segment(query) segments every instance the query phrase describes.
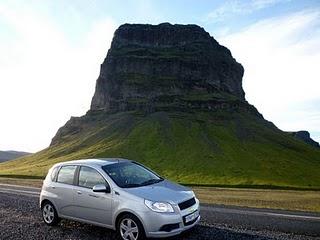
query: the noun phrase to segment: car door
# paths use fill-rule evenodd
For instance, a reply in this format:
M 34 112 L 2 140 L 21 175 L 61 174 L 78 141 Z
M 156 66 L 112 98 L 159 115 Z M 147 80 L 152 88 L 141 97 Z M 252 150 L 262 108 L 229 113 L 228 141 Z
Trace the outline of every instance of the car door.
M 95 169 L 87 166 L 81 166 L 78 173 L 78 182 L 74 189 L 74 213 L 75 217 L 88 221 L 102 224 L 107 225 L 112 225 L 111 213 L 113 198 L 112 193 L 93 192 L 92 187 L 99 184 L 109 185 L 102 175 Z
M 74 179 L 77 166 L 71 165 L 67 165 L 61 167 L 56 178 L 56 181 L 51 184 L 50 189 L 51 187 L 51 192 L 55 194 L 56 198 L 55 199 L 55 204 L 57 208 L 59 215 L 70 216 L 72 217 L 73 211 L 73 197 Z

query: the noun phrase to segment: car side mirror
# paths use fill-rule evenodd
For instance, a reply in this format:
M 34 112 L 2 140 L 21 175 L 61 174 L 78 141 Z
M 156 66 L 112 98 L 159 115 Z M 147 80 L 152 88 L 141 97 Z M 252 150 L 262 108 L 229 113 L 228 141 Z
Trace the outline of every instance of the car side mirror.
M 93 188 L 93 192 L 99 192 L 110 193 L 111 191 L 110 187 L 106 185 L 102 184 L 97 184 L 99 185 L 95 185 Z

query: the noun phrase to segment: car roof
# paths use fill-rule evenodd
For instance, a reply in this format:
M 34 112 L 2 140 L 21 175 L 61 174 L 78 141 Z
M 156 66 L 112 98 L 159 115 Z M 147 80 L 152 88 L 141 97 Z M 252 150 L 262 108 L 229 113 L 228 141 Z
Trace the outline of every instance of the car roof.
M 131 162 L 131 160 L 120 158 L 95 158 L 93 159 L 84 159 L 61 162 L 55 165 L 55 166 L 66 165 L 80 165 L 95 166 L 99 166 L 99 167 L 103 166 L 120 162 Z

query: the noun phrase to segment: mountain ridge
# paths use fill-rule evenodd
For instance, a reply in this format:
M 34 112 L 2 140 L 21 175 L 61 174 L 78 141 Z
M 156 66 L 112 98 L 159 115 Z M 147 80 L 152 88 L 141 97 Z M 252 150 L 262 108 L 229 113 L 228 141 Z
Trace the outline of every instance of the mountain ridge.
M 0 162 L 4 162 L 6 161 L 15 159 L 26 155 L 30 155 L 32 153 L 20 151 L 7 150 L 9 151 L 0 151 Z

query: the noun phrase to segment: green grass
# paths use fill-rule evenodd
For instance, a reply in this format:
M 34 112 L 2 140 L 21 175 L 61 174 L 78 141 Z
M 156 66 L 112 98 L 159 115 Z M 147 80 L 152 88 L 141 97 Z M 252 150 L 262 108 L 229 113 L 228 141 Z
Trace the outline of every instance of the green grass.
M 291 210 L 299 211 L 320 212 L 320 191 L 308 191 L 286 190 L 244 189 L 212 188 L 204 187 L 194 187 L 193 189 L 198 197 L 202 203 L 217 204 L 239 206 L 245 207 L 262 208 L 276 209 Z
M 21 176 L 19 176 L 16 178 L 12 176 L 8 177 L 0 177 L 0 184 L 5 184 L 18 185 L 23 186 L 34 187 L 41 188 L 42 186 L 43 180 L 42 178 L 36 179 L 24 178 Z
M 38 177 L 43 177 L 50 166 L 57 162 L 81 158 L 100 157 L 122 157 L 136 160 L 143 163 L 171 180 L 188 184 L 220 185 L 237 186 L 261 186 L 310 189 L 320 189 L 320 151 L 282 132 L 266 121 L 249 113 L 226 110 L 225 111 L 188 113 L 174 112 L 169 113 L 161 112 L 146 115 L 130 112 L 107 115 L 86 116 L 81 119 L 82 125 L 82 130 L 76 134 L 66 132 L 60 143 L 30 156 L 0 164 L 0 176 L 16 175 Z

